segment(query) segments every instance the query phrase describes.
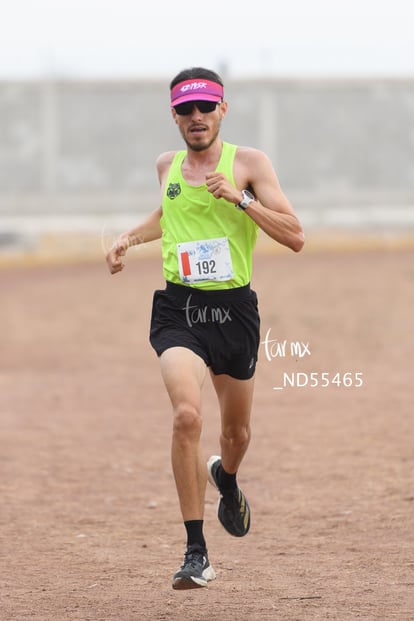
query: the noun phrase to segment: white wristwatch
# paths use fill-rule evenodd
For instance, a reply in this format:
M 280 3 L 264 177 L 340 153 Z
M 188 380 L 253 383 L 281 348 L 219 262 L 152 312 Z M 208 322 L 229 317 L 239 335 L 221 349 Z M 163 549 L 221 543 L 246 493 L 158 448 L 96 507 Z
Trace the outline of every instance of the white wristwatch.
M 243 198 L 237 205 L 236 203 L 236 207 L 244 211 L 255 199 L 254 195 L 249 191 L 245 189 L 241 190 Z

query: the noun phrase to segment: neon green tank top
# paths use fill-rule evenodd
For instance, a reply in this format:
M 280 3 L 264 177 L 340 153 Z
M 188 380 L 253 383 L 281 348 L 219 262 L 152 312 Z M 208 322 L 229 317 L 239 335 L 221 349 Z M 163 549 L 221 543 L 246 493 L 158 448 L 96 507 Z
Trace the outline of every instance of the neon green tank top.
M 258 226 L 249 216 L 224 199 L 216 199 L 209 193 L 205 184 L 198 186 L 190 186 L 183 178 L 181 167 L 186 155 L 186 150 L 175 153 L 169 172 L 162 201 L 162 215 L 161 219 L 163 270 L 164 278 L 168 281 L 210 290 L 234 288 L 244 286 L 250 282 L 252 269 L 252 254 L 257 240 Z M 216 170 L 223 173 L 234 186 L 233 164 L 237 146 L 223 142 L 221 156 Z M 218 268 L 214 270 L 214 253 L 220 250 L 223 244 L 228 248 L 232 270 L 220 280 L 216 280 L 209 270 L 220 272 Z M 184 242 L 197 242 L 197 252 L 208 247 L 211 254 L 200 254 L 193 260 L 192 251 L 193 245 Z M 197 271 L 199 279 L 191 280 Z M 190 254 L 192 262 L 191 268 L 188 259 Z M 188 277 L 189 269 L 193 275 Z M 200 241 L 208 243 L 199 244 Z

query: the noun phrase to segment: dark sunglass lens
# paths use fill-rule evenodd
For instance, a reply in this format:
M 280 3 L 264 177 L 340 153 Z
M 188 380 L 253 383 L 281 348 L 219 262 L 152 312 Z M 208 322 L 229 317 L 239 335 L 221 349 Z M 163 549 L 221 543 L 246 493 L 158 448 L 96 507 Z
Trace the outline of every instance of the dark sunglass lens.
M 217 102 L 205 101 L 190 101 L 174 106 L 175 110 L 178 115 L 187 115 L 191 114 L 195 105 L 201 113 L 208 113 L 214 111 L 217 105 Z
M 207 113 L 212 112 L 216 108 L 217 104 L 216 102 L 206 101 L 199 101 L 195 103 L 197 107 L 201 113 Z
M 175 106 L 175 110 L 178 115 L 187 115 L 191 113 L 193 109 L 194 105 L 194 102 L 190 101 L 191 102 L 186 102 Z

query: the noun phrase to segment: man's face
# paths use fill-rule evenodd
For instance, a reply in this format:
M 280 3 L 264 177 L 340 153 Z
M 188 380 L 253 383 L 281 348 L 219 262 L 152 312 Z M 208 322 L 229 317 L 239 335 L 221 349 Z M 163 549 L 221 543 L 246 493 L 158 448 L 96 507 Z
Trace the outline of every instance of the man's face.
M 208 149 L 218 136 L 220 130 L 221 122 L 225 115 L 227 110 L 227 103 L 223 102 L 216 105 L 213 111 L 209 112 L 201 112 L 197 106 L 197 102 L 195 102 L 190 113 L 183 115 L 178 114 L 174 108 L 172 108 L 172 115 L 179 128 L 181 134 L 185 142 L 190 149 L 194 151 L 202 151 Z

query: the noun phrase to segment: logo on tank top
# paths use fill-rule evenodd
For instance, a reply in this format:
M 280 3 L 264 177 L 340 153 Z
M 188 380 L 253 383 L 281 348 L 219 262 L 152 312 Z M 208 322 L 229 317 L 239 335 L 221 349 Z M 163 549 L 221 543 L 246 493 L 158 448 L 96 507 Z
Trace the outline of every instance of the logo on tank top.
M 170 183 L 167 189 L 166 195 L 172 200 L 178 196 L 181 192 L 181 188 L 179 183 Z

